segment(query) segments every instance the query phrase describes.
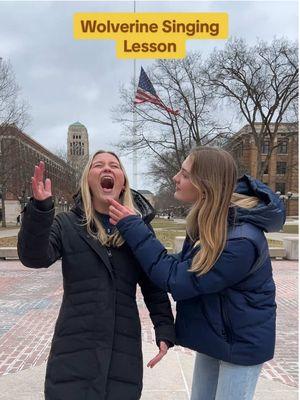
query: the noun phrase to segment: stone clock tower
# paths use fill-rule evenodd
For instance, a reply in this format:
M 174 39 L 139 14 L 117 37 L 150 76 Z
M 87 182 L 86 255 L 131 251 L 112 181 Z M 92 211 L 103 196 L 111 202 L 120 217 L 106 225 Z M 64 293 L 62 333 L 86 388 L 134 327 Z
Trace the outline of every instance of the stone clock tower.
M 79 122 L 75 122 L 69 126 L 68 131 L 67 154 L 68 161 L 73 168 L 75 169 L 76 173 L 76 180 L 78 185 L 84 167 L 89 159 L 89 145 L 88 132 L 85 126 Z

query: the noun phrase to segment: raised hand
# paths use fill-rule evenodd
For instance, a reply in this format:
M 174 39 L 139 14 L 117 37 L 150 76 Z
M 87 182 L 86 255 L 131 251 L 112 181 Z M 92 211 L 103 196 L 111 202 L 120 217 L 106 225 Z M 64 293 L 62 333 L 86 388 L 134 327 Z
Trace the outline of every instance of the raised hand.
M 43 161 L 40 161 L 39 165 L 35 166 L 34 175 L 31 180 L 32 184 L 32 187 L 33 197 L 37 200 L 41 201 L 46 199 L 52 196 L 51 187 L 51 181 L 48 177 L 44 183 L 44 177 L 45 165 Z

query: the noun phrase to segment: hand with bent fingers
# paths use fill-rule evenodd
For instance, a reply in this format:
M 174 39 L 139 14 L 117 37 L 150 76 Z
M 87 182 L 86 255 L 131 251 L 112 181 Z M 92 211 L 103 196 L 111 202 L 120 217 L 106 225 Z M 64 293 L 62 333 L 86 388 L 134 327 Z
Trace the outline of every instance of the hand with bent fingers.
M 110 222 L 114 225 L 115 225 L 122 219 L 130 215 L 137 215 L 134 211 L 127 207 L 122 205 L 115 200 L 113 199 L 108 199 L 111 205 L 109 206 L 109 210 Z
M 163 341 L 160 341 L 159 346 L 159 352 L 147 365 L 147 367 L 153 368 L 167 353 L 168 349 L 168 345 Z
M 52 196 L 51 187 L 51 181 L 48 177 L 44 183 L 44 177 L 45 165 L 43 161 L 40 161 L 38 167 L 37 165 L 35 166 L 34 175 L 31 180 L 32 186 L 33 197 L 37 200 L 42 201 Z

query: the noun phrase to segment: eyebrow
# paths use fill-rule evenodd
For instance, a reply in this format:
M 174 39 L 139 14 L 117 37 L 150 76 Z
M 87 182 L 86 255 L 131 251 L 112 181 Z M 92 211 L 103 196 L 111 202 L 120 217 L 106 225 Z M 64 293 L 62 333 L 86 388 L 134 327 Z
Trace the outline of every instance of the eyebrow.
M 186 170 L 186 169 L 182 167 L 181 170 L 182 170 L 188 174 L 190 174 L 190 172 Z

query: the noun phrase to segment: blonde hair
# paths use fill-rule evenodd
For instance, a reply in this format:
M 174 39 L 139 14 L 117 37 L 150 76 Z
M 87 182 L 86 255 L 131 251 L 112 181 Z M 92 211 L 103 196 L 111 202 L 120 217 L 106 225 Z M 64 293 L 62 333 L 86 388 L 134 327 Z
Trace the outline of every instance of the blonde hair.
M 80 185 L 80 189 L 85 215 L 85 220 L 84 225 L 86 225 L 88 233 L 100 242 L 104 246 L 120 247 L 125 242 L 117 230 L 111 235 L 107 234 L 100 220 L 98 219 L 93 206 L 92 196 L 88 182 L 88 177 L 94 158 L 99 154 L 111 154 L 118 160 L 125 179 L 125 188 L 122 193 L 119 200 L 124 205 L 139 213 L 135 208 L 133 198 L 131 192 L 127 175 L 121 161 L 115 153 L 109 151 L 99 150 L 93 154 L 86 165 L 82 174 Z
M 257 197 L 251 197 L 239 194 L 234 192 L 237 179 L 237 168 L 233 158 L 229 153 L 222 149 L 211 147 L 199 147 L 191 151 L 189 156 L 192 162 L 190 178 L 191 182 L 197 189 L 199 193 L 198 199 L 191 209 L 187 217 L 187 234 L 195 243 L 200 245 L 200 249 L 193 258 L 192 265 L 190 270 L 198 275 L 204 274 L 210 270 L 220 256 L 225 247 L 227 239 L 228 219 L 229 207 L 238 207 L 251 208 L 257 205 L 258 201 Z

